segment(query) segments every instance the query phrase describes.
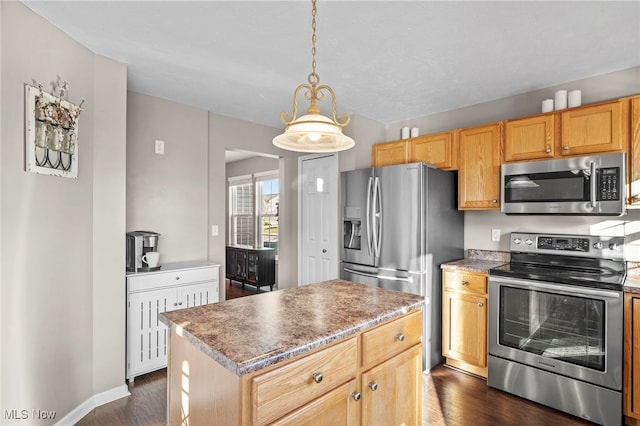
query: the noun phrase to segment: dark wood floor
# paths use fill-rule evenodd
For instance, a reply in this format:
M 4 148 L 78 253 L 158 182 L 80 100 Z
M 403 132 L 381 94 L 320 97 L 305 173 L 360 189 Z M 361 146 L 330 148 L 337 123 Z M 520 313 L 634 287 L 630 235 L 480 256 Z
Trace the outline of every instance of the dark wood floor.
M 575 426 L 592 424 L 580 419 L 488 387 L 484 380 L 443 366 L 439 366 L 424 376 L 423 415 L 422 426 L 513 425 Z M 96 408 L 77 424 L 83 426 L 142 425 L 166 425 L 166 368 L 149 374 L 137 377 L 133 383 L 129 385 L 130 396 Z M 255 294 L 255 289 L 246 287 L 244 291 L 237 282 L 231 285 L 227 282 L 227 299 Z

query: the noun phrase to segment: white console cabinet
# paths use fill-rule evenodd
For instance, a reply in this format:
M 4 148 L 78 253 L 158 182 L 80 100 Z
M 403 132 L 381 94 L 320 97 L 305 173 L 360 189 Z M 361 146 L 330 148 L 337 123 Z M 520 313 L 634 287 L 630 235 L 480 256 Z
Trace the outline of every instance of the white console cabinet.
M 159 313 L 219 302 L 219 265 L 202 262 L 182 262 L 163 265 L 160 271 L 140 273 L 127 273 L 126 279 L 127 289 L 127 379 L 132 382 L 135 377 L 167 366 L 168 335 L 166 326 L 157 319 Z

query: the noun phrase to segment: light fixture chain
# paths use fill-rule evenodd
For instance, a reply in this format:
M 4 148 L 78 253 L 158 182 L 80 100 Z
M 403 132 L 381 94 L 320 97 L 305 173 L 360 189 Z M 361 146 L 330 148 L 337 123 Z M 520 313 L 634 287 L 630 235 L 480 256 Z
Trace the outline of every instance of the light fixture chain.
M 319 77 L 316 71 L 316 15 L 317 13 L 316 0 L 312 0 L 312 51 L 311 49 L 312 55 L 312 72 L 309 77 L 309 81 L 314 87 L 319 81 Z

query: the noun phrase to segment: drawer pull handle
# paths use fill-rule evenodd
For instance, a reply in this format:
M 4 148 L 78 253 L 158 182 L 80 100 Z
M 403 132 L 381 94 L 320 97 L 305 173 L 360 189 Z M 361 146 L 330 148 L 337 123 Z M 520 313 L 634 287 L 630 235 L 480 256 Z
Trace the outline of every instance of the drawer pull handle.
M 356 401 L 359 401 L 361 397 L 361 394 L 358 392 L 354 392 L 351 394 L 352 398 Z
M 371 384 L 370 382 L 368 386 L 372 391 L 376 391 L 378 388 L 378 387 L 377 383 L 373 382 Z
M 460 286 L 461 285 L 465 286 L 469 284 L 469 282 L 465 280 L 461 280 L 460 282 Z
M 323 377 L 322 373 L 313 373 L 312 375 L 315 383 L 321 383 L 323 379 Z
M 405 340 L 405 335 L 402 333 L 401 333 L 396 336 L 396 339 L 401 342 Z
M 478 302 L 478 307 L 483 307 L 484 305 L 484 303 L 482 302 Z

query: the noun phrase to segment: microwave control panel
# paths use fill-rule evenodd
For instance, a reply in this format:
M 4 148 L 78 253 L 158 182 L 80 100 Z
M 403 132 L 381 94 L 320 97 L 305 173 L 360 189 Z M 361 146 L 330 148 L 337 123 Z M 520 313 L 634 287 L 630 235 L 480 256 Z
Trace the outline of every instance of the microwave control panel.
M 597 200 L 599 201 L 620 200 L 620 170 L 617 166 L 612 168 L 603 168 L 598 171 L 598 191 Z

